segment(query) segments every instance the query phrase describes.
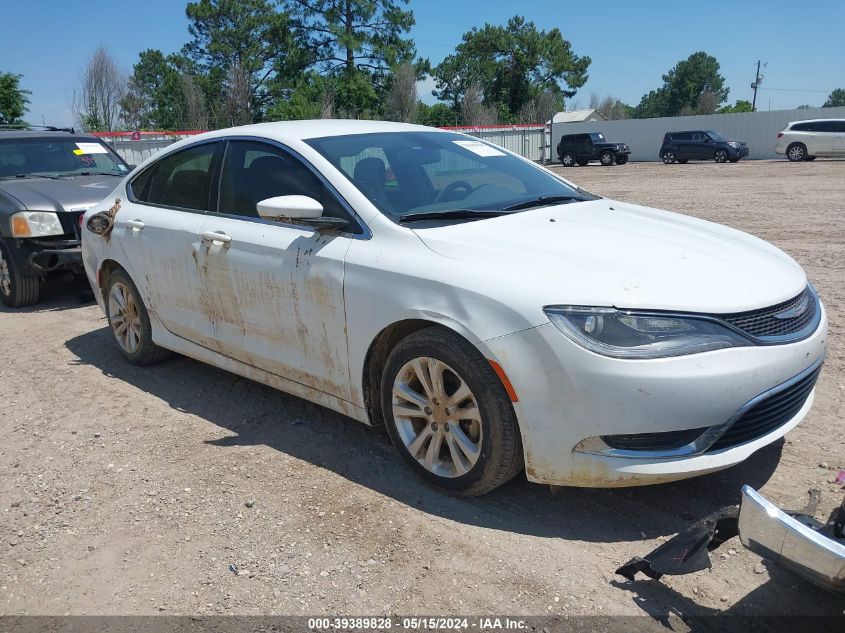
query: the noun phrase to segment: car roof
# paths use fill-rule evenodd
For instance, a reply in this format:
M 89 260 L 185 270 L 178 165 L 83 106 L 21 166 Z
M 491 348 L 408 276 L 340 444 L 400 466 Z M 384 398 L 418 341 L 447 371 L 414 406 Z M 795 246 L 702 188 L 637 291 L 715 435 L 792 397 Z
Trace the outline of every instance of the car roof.
M 314 138 L 384 132 L 445 132 L 437 128 L 412 124 L 370 120 L 318 119 L 260 123 L 216 130 L 192 137 L 192 140 L 209 139 L 224 136 L 261 136 L 284 142 L 301 141 Z
M 93 135 L 79 132 L 72 133 L 61 131 L 29 130 L 22 129 L 18 130 L 0 130 L 0 140 L 19 138 L 28 139 L 36 138 L 67 139 L 73 139 L 75 138 L 98 141 L 99 139 Z
M 845 121 L 845 119 L 839 118 L 819 118 L 821 119 L 798 120 L 789 122 L 789 125 L 800 123 L 811 123 L 825 121 Z

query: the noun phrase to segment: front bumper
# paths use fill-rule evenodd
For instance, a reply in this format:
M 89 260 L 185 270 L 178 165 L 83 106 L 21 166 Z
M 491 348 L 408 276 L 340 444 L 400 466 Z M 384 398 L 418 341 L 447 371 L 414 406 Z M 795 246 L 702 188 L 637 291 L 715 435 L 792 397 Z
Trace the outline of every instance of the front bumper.
M 761 436 L 739 444 L 701 454 L 677 456 L 653 455 L 621 456 L 575 451 L 586 438 L 617 435 L 681 431 L 724 424 L 735 417 L 750 401 L 805 372 L 823 359 L 826 347 L 827 319 L 822 304 L 819 326 L 808 338 L 791 344 L 735 348 L 685 356 L 651 360 L 621 360 L 597 355 L 572 343 L 550 323 L 484 342 L 482 351 L 505 369 L 519 399 L 514 404 L 523 440 L 527 477 L 532 481 L 545 484 L 593 487 L 635 486 L 672 481 L 720 470 L 741 462 L 756 451 L 786 434 L 804 418 L 812 404 L 814 391 L 810 393 L 803 405 L 789 420 Z
M 34 271 L 38 273 L 43 273 L 61 269 L 67 269 L 77 271 L 82 271 L 82 256 L 81 247 L 77 241 L 76 245 L 67 245 L 61 248 L 40 250 L 33 252 L 29 255 L 28 262 L 29 267 Z
M 747 157 L 749 155 L 750 151 L 748 146 L 743 146 L 739 148 L 729 148 L 729 157 L 736 159 Z
M 845 544 L 804 523 L 782 511 L 746 484 L 742 489 L 742 502 L 739 514 L 739 536 L 744 546 L 762 557 L 780 564 L 816 584 L 837 592 L 845 593 Z

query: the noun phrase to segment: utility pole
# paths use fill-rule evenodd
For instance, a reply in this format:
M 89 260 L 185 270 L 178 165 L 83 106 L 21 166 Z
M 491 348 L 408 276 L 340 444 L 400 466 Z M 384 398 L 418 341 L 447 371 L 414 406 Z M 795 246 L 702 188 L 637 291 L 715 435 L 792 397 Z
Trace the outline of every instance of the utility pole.
M 761 65 L 761 61 L 758 59 L 755 80 L 751 85 L 751 87 L 754 91 L 752 105 L 752 112 L 756 111 L 756 100 L 758 88 L 763 78 L 760 74 Z

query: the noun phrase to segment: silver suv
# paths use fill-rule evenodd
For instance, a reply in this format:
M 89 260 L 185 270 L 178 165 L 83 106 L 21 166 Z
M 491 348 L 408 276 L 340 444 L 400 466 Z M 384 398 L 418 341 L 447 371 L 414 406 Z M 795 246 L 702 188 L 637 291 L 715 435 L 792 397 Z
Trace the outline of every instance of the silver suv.
M 794 162 L 811 161 L 818 157 L 845 157 L 845 119 L 818 119 L 790 122 L 777 136 L 776 153 L 786 155 L 789 160 Z

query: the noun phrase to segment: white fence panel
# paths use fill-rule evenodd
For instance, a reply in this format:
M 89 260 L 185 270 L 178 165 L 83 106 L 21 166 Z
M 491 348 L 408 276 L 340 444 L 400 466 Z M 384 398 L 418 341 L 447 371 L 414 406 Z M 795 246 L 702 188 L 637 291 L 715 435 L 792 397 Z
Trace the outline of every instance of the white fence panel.
M 780 157 L 774 152 L 777 135 L 789 122 L 808 119 L 845 118 L 845 107 L 834 107 L 747 113 L 703 115 L 646 119 L 634 119 L 596 122 L 556 123 L 552 125 L 551 144 L 554 161 L 559 161 L 556 149 L 562 135 L 589 132 L 602 132 L 609 141 L 626 143 L 631 147 L 631 161 L 660 161 L 659 152 L 665 132 L 688 130 L 715 130 L 726 138 L 745 141 L 749 147 L 749 159 L 768 159 Z

